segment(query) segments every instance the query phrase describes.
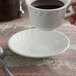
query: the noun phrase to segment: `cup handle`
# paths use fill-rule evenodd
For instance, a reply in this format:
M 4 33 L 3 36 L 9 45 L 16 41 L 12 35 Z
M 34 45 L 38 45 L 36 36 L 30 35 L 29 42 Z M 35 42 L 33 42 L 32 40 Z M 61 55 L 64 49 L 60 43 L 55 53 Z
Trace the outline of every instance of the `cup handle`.
M 66 14 L 65 13 L 65 18 L 63 19 L 66 19 L 76 14 L 76 12 L 71 12 Z M 75 5 L 76 5 L 76 3 L 71 3 L 67 6 L 67 10 L 70 6 Z

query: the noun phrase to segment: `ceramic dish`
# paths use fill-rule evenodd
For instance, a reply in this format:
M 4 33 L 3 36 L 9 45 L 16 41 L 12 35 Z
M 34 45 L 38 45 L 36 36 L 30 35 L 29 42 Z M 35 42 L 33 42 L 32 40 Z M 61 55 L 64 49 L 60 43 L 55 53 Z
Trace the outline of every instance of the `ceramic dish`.
M 67 50 L 70 44 L 70 42 L 66 35 L 65 35 L 62 33 L 55 30 L 53 31 L 43 31 L 36 29 L 29 29 L 31 30 L 26 30 L 19 32 L 14 35 L 9 39 L 8 44 L 9 47 L 13 52 L 22 56 L 34 58 L 44 58 L 48 57 L 55 56 L 62 53 Z

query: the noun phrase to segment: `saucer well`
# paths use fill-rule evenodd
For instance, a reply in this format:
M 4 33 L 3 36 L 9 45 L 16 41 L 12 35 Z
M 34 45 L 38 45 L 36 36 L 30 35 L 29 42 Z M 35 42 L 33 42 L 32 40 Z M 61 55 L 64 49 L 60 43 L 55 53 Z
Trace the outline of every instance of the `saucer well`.
M 55 56 L 62 53 L 68 49 L 70 44 L 70 42 L 66 35 L 65 35 L 62 33 L 55 30 L 53 31 L 43 31 L 36 29 L 28 29 L 30 30 L 25 30 L 17 33 L 10 38 L 8 42 L 8 46 L 13 52 L 22 56 L 34 58 L 44 58 L 48 57 Z

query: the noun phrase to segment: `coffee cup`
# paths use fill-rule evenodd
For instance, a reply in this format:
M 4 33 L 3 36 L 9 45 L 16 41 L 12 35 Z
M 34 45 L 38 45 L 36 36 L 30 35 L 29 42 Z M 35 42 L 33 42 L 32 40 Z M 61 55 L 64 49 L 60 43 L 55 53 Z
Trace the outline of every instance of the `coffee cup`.
M 65 5 L 59 8 L 53 9 L 43 9 L 37 8 L 31 5 L 31 3 L 35 1 L 36 0 L 26 0 L 26 2 L 28 9 L 30 20 L 31 23 L 33 27 L 36 27 L 42 30 L 44 30 L 49 31 L 50 29 L 50 31 L 55 29 L 63 24 L 64 20 L 65 19 L 69 17 L 74 15 L 75 13 L 76 15 L 76 12 L 74 12 L 66 14 L 66 10 L 72 5 L 73 5 L 75 4 L 71 4 L 70 0 L 61 0 L 64 4 Z

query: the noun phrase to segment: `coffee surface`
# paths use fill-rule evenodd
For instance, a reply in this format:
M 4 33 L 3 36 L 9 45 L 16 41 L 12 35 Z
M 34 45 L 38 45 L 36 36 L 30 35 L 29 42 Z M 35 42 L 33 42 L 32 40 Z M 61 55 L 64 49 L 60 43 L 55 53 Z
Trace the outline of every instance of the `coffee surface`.
M 58 0 L 37 0 L 33 2 L 32 1 L 31 5 L 37 8 L 44 9 L 54 9 L 59 8 L 65 5 L 64 4 L 62 1 Z

